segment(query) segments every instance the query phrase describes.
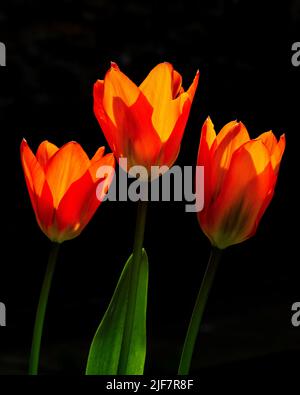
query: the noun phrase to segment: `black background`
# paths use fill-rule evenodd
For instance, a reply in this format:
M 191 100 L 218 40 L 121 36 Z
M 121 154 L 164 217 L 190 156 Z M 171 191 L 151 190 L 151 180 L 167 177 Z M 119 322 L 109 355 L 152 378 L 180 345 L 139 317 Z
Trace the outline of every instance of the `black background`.
M 102 77 L 113 59 L 131 79 L 139 84 L 156 63 L 169 60 L 182 75 L 185 88 L 190 84 L 198 67 L 200 71 L 200 81 L 187 126 L 177 164 L 195 165 L 201 127 L 206 117 L 211 116 L 217 130 L 232 119 L 243 120 L 253 138 L 262 132 L 272 129 L 278 138 L 285 131 L 287 138 L 287 147 L 283 160 L 275 196 L 262 221 L 256 236 L 244 243 L 226 250 L 210 297 L 193 362 L 193 372 L 219 372 L 226 368 L 267 369 L 293 369 L 300 361 L 300 329 L 291 325 L 291 305 L 300 299 L 300 265 L 298 255 L 298 166 L 300 69 L 291 65 L 292 42 L 299 41 L 300 1 L 258 2 L 231 0 L 153 2 L 100 0 L 72 1 L 32 1 L 10 0 L 0 4 L 0 40 L 7 45 L 7 66 L 0 69 L 1 193 L 1 224 L 0 301 L 7 305 L 7 327 L 0 327 L 0 374 L 26 374 L 35 311 L 50 245 L 36 224 L 20 166 L 19 145 L 24 136 L 34 150 L 45 138 L 59 145 L 71 140 L 77 140 L 91 156 L 99 145 L 107 145 L 93 113 L 92 104 L 92 88 L 95 80 Z M 41 374 L 83 374 L 89 345 L 112 294 L 122 268 L 132 248 L 136 206 L 132 203 L 105 202 L 80 237 L 63 244 L 50 298 L 42 347 Z M 145 240 L 150 266 L 148 320 L 148 350 L 146 368 L 147 374 L 170 374 L 176 371 L 187 325 L 209 254 L 209 243 L 199 228 L 195 214 L 184 213 L 184 203 L 159 202 L 150 204 Z

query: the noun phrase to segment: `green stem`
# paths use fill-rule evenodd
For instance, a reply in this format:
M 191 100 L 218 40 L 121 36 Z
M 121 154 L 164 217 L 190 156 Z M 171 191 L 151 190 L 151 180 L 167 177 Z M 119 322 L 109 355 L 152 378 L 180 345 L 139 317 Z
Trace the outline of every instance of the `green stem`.
M 58 252 L 60 244 L 54 242 L 49 256 L 48 263 L 42 287 L 39 301 L 37 309 L 34 327 L 29 365 L 29 375 L 38 375 L 38 370 L 39 360 L 41 340 L 45 315 L 47 304 L 49 292 L 51 285 L 53 275 L 56 264 Z
M 218 264 L 220 260 L 221 250 L 215 247 L 212 247 L 211 253 L 204 277 L 197 297 L 189 325 L 185 340 L 181 357 L 178 373 L 180 375 L 185 375 L 189 373 L 192 358 L 195 344 L 199 330 L 202 318 L 208 297 L 215 275 Z
M 133 252 L 132 263 L 132 268 L 130 272 L 130 284 L 127 305 L 127 317 L 123 333 L 122 350 L 120 357 L 118 369 L 118 374 L 125 374 L 126 372 L 129 358 L 132 340 L 133 326 L 135 321 L 136 307 L 136 299 L 140 266 L 142 255 L 142 250 L 144 238 L 145 225 L 146 221 L 147 205 L 147 201 L 139 201 L 138 204 L 136 224 Z

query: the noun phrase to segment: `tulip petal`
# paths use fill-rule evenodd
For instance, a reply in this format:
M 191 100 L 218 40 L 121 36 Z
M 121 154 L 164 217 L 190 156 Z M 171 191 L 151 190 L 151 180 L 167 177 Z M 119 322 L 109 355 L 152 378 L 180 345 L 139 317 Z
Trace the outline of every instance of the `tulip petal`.
M 103 145 L 101 148 L 100 146 L 90 161 L 91 163 L 91 164 L 100 160 L 103 156 L 105 151 L 105 147 Z
M 104 80 L 97 80 L 94 86 L 93 94 L 94 100 L 94 112 L 97 119 L 101 127 L 107 141 L 112 151 L 115 153 L 116 157 L 120 157 L 121 153 L 120 149 L 122 142 L 120 137 L 120 133 L 117 132 L 116 127 L 106 114 L 103 106 L 104 88 Z
M 52 193 L 54 207 L 57 208 L 61 199 L 72 183 L 73 183 L 83 176 L 90 166 L 90 160 L 80 145 L 75 142 L 69 142 L 56 152 L 49 160 L 45 170 L 46 174 L 46 178 Z
M 83 229 L 91 219 L 101 202 L 110 185 L 114 172 L 114 166 L 115 162 L 113 154 L 109 154 L 94 162 L 82 177 L 73 183 L 63 196 L 56 212 L 56 223 L 59 230 L 60 237 L 64 240 L 72 239 L 73 238 L 80 234 Z M 111 172 L 107 175 L 106 180 L 102 184 L 103 193 L 101 193 L 102 199 L 99 200 L 96 192 L 99 182 L 104 180 L 97 180 L 96 173 L 99 166 L 111 166 Z
M 26 141 L 23 139 L 21 146 L 21 159 L 25 175 L 25 179 L 37 221 L 41 229 L 46 233 L 47 227 L 52 224 L 53 216 L 53 200 L 51 192 L 45 178 L 44 171 L 29 147 Z
M 171 100 L 176 97 L 180 88 L 179 83 L 178 73 L 174 75 L 175 79 L 175 83 L 173 85 L 173 66 L 169 63 L 165 62 L 159 64 L 153 68 L 143 82 L 139 86 L 140 89 L 146 97 L 152 107 L 160 106 L 162 102 L 165 102 Z M 173 96 L 174 92 L 177 94 Z M 181 80 L 180 85 L 181 87 Z
M 106 154 L 102 159 L 98 161 L 93 163 L 89 170 L 94 182 L 98 184 L 97 189 L 97 198 L 101 202 L 107 193 L 112 181 L 115 174 L 115 159 L 113 154 Z M 98 172 L 101 167 L 104 167 L 105 172 L 104 174 L 104 178 L 99 178 Z
M 36 153 L 36 158 L 38 162 L 39 162 L 44 170 L 50 158 L 58 151 L 58 147 L 48 141 L 43 141 L 39 146 Z
M 160 159 L 160 165 L 165 164 L 170 167 L 176 160 L 180 150 L 180 146 L 183 135 L 188 119 L 193 99 L 198 82 L 199 77 L 199 73 L 198 71 L 192 84 L 187 92 L 189 99 L 185 100 L 187 95 L 182 96 L 184 99 L 184 103 L 182 107 L 181 113 L 178 118 L 176 122 L 173 130 L 167 141 L 165 142 L 162 150 L 163 154 Z
M 128 139 L 127 154 L 129 161 L 129 166 L 142 164 L 148 168 L 156 163 L 161 150 L 162 144 L 159 136 L 157 132 L 153 127 L 151 120 L 152 109 L 145 98 L 142 93 L 135 105 L 131 107 L 131 111 L 128 116 L 124 125 L 129 131 L 127 138 Z M 143 112 L 145 116 L 140 116 Z M 124 134 L 126 133 L 126 129 L 124 129 Z
M 49 228 L 51 228 L 53 224 L 54 217 L 55 211 L 53 205 L 53 199 L 51 191 L 47 182 L 48 181 L 45 181 L 41 194 L 41 196 L 37 199 L 37 203 L 38 221 L 41 228 L 44 233 L 49 237 Z
M 154 67 L 140 86 L 140 89 L 143 93 L 152 107 L 153 108 L 152 121 L 154 128 L 157 132 L 162 142 L 165 142 L 169 137 L 174 128 L 176 122 L 180 114 L 180 96 L 173 101 L 173 82 L 172 78 L 173 70 L 173 66 L 169 63 L 162 63 Z M 178 90 L 178 77 L 175 84 L 175 90 Z
M 243 144 L 250 139 L 249 135 L 245 126 L 242 122 L 232 121 L 224 126 L 217 135 L 213 149 L 217 151 L 218 148 L 223 151 L 227 150 L 226 154 L 233 152 Z
M 262 133 L 257 139 L 261 139 L 266 146 L 269 151 L 271 157 L 271 161 L 275 174 L 278 174 L 279 168 L 279 167 L 283 153 L 285 149 L 286 141 L 284 133 L 280 138 L 278 142 L 272 131 L 267 131 L 269 132 Z
M 268 131 L 261 134 L 257 139 L 261 139 L 267 148 L 271 156 L 277 144 L 277 140 L 272 131 Z
M 280 163 L 285 149 L 286 143 L 286 139 L 284 134 L 280 137 L 279 141 L 275 147 L 271 156 L 271 160 L 272 166 L 276 175 L 278 174 Z
M 106 175 L 108 176 L 112 171 L 112 174 L 115 167 L 115 162 L 114 155 L 111 153 L 110 153 L 101 158 L 100 158 L 96 161 L 95 159 L 92 163 L 91 161 L 91 167 L 90 165 L 89 171 L 93 180 L 93 182 L 96 182 L 98 178 L 97 177 L 97 173 L 98 169 L 102 166 L 107 167 L 107 171 L 110 173 Z M 111 169 L 108 168 L 111 167 Z
M 285 139 L 285 134 L 280 137 L 278 144 L 276 139 L 276 143 L 275 148 L 273 145 L 273 152 L 271 158 L 271 163 L 274 173 L 274 178 L 271 178 L 270 182 L 271 182 L 270 192 L 267 195 L 258 214 L 256 219 L 256 223 L 251 235 L 255 233 L 258 225 L 264 213 L 271 201 L 273 197 L 278 173 L 281 160 L 285 147 L 286 142 Z
M 189 102 L 189 109 L 191 105 L 189 95 L 185 92 L 178 97 L 174 100 L 166 101 L 165 102 L 161 101 L 161 104 L 154 108 L 152 119 L 152 123 L 160 138 L 163 143 L 167 141 L 170 137 L 174 130 L 177 122 L 183 111 L 184 106 L 187 101 Z M 183 128 L 182 134 L 184 130 Z
M 270 161 L 269 152 L 261 140 L 253 140 L 246 143 L 238 150 L 233 155 L 230 167 L 226 176 L 221 193 L 211 207 L 211 218 L 207 218 L 207 221 L 211 221 L 208 228 L 216 230 L 212 232 L 214 238 L 213 243 L 221 248 L 225 248 L 230 245 L 238 243 L 250 237 L 256 225 L 256 220 L 259 213 L 265 202 L 266 197 L 273 191 L 275 184 L 275 176 Z
M 217 136 L 211 148 L 212 163 L 211 178 L 211 187 L 214 191 L 213 200 L 217 197 L 222 187 L 223 182 L 227 171 L 230 165 L 233 153 L 246 142 L 249 141 L 249 135 L 246 128 L 241 122 L 238 123 L 234 121 L 230 122 L 222 128 L 220 132 Z
M 191 101 L 193 101 L 194 97 L 198 84 L 200 75 L 199 70 L 198 70 L 196 74 L 192 83 L 188 89 L 187 92 L 189 96 Z
M 158 163 L 159 166 L 166 165 L 170 168 L 176 160 L 178 156 L 180 150 L 180 146 L 183 135 L 188 118 L 190 110 L 191 104 L 190 100 L 186 100 L 183 107 L 182 111 L 178 118 L 176 122 L 173 130 L 170 136 L 167 141 L 163 144 L 159 158 Z
M 140 89 L 146 97 L 150 104 L 153 108 L 152 121 L 154 128 L 157 132 L 162 142 L 167 141 L 174 129 L 177 121 L 183 110 L 183 107 L 185 103 L 190 97 L 188 93 L 182 93 L 179 97 L 174 96 L 174 93 L 178 94 L 180 89 L 181 81 L 178 73 L 174 74 L 173 66 L 169 63 L 161 63 L 154 68 L 149 74 L 140 86 Z
M 182 76 L 174 69 L 173 68 L 172 77 L 172 98 L 174 99 L 179 95 L 184 92 L 184 90 L 182 86 Z
M 151 120 L 153 110 L 145 97 L 136 86 L 122 73 L 115 66 L 107 73 L 104 82 L 98 80 L 94 87 L 94 112 L 101 126 L 110 146 L 117 158 L 124 157 L 128 158 L 130 166 L 140 163 L 155 163 L 160 151 L 161 145 L 160 139 L 153 127 Z
M 43 170 L 41 166 L 34 155 L 25 139 L 23 139 L 20 150 L 21 154 L 21 159 L 24 171 L 25 176 L 28 183 L 29 187 L 28 189 L 32 191 L 36 196 L 41 196 L 42 190 L 45 180 L 45 175 Z
M 119 69 L 115 63 L 113 63 L 110 69 L 106 74 L 104 81 L 103 106 L 107 115 L 116 127 L 119 123 L 120 119 L 120 114 L 118 114 L 118 109 L 115 108 L 115 103 L 114 99 L 116 98 L 120 100 L 124 103 L 126 107 L 131 107 L 137 100 L 140 93 L 139 88 L 123 73 Z
M 56 212 L 56 225 L 58 229 L 58 233 L 63 240 L 67 240 L 76 237 L 86 225 L 96 210 L 100 203 L 96 196 L 96 185 L 93 181 L 89 171 L 85 171 L 87 172 L 79 179 L 72 184 L 66 193 L 65 193 L 60 202 Z
M 202 128 L 199 147 L 197 163 L 198 166 L 204 166 L 204 205 L 206 208 L 209 203 L 210 198 L 211 194 L 211 166 L 212 168 L 210 149 L 216 137 L 216 132 L 215 134 L 214 126 L 209 116 L 204 123 Z
M 198 155 L 198 164 L 203 166 L 206 162 L 206 155 L 210 150 L 216 137 L 215 129 L 210 117 L 209 118 L 208 116 L 203 125 L 201 133 L 200 143 Z
M 116 146 L 121 148 L 121 151 L 117 151 L 117 157 L 123 157 L 128 158 L 129 164 L 128 162 L 129 167 L 141 164 L 148 167 L 156 163 L 159 154 L 161 149 L 161 141 L 158 135 L 154 129 L 151 120 L 152 109 L 144 95 L 141 93 L 135 104 L 129 108 L 119 99 L 115 99 L 115 106 L 118 122 L 118 126 L 110 125 L 111 131 L 113 127 L 114 129 L 113 135 L 117 135 L 120 143 Z

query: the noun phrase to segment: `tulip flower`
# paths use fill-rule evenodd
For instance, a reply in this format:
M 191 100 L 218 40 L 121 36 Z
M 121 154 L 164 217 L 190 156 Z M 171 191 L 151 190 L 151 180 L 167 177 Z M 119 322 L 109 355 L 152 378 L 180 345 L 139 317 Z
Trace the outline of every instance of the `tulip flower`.
M 204 311 L 220 258 L 222 250 L 229 246 L 240 243 L 254 235 L 261 219 L 273 196 L 281 160 L 285 147 L 285 135 L 282 135 L 278 141 L 271 131 L 263 133 L 255 139 L 251 140 L 245 126 L 241 122 L 231 121 L 223 127 L 217 136 L 212 122 L 208 117 L 202 128 L 197 164 L 204 167 L 204 209 L 198 213 L 198 219 L 202 229 L 211 242 L 212 250 L 205 274 L 195 304 L 185 339 L 178 374 L 188 374 L 195 344 Z
M 114 169 L 114 159 L 113 154 L 104 155 L 104 147 L 100 147 L 90 161 L 88 157 L 80 145 L 75 142 L 69 142 L 60 148 L 47 141 L 42 142 L 38 148 L 35 156 L 25 140 L 21 142 L 21 158 L 27 186 L 37 221 L 41 229 L 50 240 L 59 243 L 72 239 L 79 235 L 90 220 L 101 202 L 96 196 L 96 188 L 100 180 L 96 178 L 96 170 L 102 166 L 110 166 Z M 113 174 L 109 174 L 106 181 L 102 183 L 104 189 L 108 188 Z
M 38 148 L 35 156 L 23 138 L 21 145 L 21 160 L 28 190 L 37 221 L 41 229 L 50 240 L 54 242 L 49 257 L 47 269 L 42 287 L 35 320 L 29 366 L 29 374 L 36 375 L 38 371 L 40 348 L 44 321 L 47 303 L 53 275 L 57 259 L 59 245 L 64 241 L 72 239 L 79 235 L 92 217 L 108 189 L 114 173 L 114 166 L 115 162 L 113 154 L 104 155 L 104 147 L 99 148 L 90 161 L 88 157 L 79 144 L 75 142 L 69 142 L 60 148 L 46 141 L 42 142 Z M 97 179 L 96 175 L 97 171 L 103 165 L 107 171 L 105 179 Z M 99 184 L 103 190 L 97 190 L 96 196 L 96 189 Z
M 104 80 L 98 80 L 94 86 L 94 112 L 108 142 L 117 159 L 122 158 L 127 158 L 128 169 L 135 165 L 145 166 L 149 172 L 151 166 L 160 166 L 164 165 L 171 167 L 178 155 L 182 138 L 198 82 L 199 76 L 198 71 L 193 82 L 187 91 L 183 89 L 181 76 L 170 63 L 162 63 L 157 65 L 149 74 L 139 87 L 122 73 L 115 63 L 111 63 L 111 68 L 106 74 Z
M 271 131 L 263 133 L 255 139 L 251 141 L 245 126 L 240 122 L 233 121 L 224 126 L 217 137 L 212 122 L 209 117 L 203 125 L 198 158 L 198 165 L 204 166 L 205 178 L 204 195 L 205 193 L 204 209 L 198 213 L 199 222 L 202 229 L 213 245 L 222 249 L 234 244 L 240 243 L 254 235 L 261 218 L 269 204 L 273 196 L 281 160 L 285 147 L 285 135 L 281 135 L 279 142 Z
M 147 171 L 147 175 L 139 177 L 145 181 L 152 179 L 151 166 L 163 167 L 160 171 L 167 171 L 174 163 L 179 153 L 182 138 L 199 79 L 198 71 L 193 82 L 187 91 L 182 88 L 182 76 L 168 63 L 161 63 L 152 70 L 139 87 L 132 82 L 119 68 L 115 63 L 111 63 L 111 67 L 102 80 L 98 80 L 94 85 L 94 113 L 115 156 L 125 171 L 129 171 L 134 165 L 143 166 Z M 87 373 L 110 374 L 114 372 L 118 374 L 139 374 L 143 373 L 146 351 L 146 301 L 142 309 L 137 306 L 140 300 L 147 301 L 148 262 L 146 253 L 142 251 L 146 218 L 147 202 L 139 200 L 138 205 L 136 227 L 134 242 L 133 253 L 123 271 L 131 270 L 131 275 L 121 277 L 119 284 L 121 289 L 128 289 L 127 303 L 124 312 L 124 320 L 121 325 L 119 338 L 123 339 L 115 357 L 110 356 L 111 363 L 104 365 L 97 355 L 104 355 L 109 349 L 111 340 L 107 333 L 99 341 L 98 337 L 106 327 L 117 326 L 118 317 L 114 320 L 116 302 L 112 300 L 111 304 L 114 308 L 106 314 L 96 333 L 90 352 Z M 140 277 L 144 273 L 144 281 Z

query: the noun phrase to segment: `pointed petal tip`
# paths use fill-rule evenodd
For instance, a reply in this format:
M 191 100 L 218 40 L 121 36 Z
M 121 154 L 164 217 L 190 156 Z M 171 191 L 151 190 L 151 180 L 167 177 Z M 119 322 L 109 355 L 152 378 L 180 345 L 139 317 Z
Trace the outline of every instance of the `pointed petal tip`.
M 112 61 L 110 63 L 111 69 L 113 69 L 117 71 L 119 71 L 119 68 L 116 62 Z
M 105 158 L 106 158 L 113 161 L 114 163 L 115 161 L 115 157 L 113 153 L 111 151 L 109 154 L 108 152 L 105 156 Z
M 194 84 L 195 82 L 198 83 L 200 77 L 200 73 L 199 69 L 197 69 L 193 82 Z
M 278 143 L 280 147 L 281 145 L 282 152 L 284 152 L 286 145 L 286 136 L 284 132 L 280 137 Z
M 111 152 L 109 153 L 107 153 L 106 156 L 108 156 L 108 157 L 113 159 L 114 161 L 115 159 L 115 157 L 113 153 Z
M 214 127 L 214 125 L 210 116 L 206 116 L 208 117 L 205 119 L 204 125 L 209 125 L 213 127 Z
M 65 145 L 80 145 L 77 141 L 73 140 L 70 141 L 64 144 Z
M 20 145 L 20 149 L 22 153 L 23 152 L 25 147 L 28 147 L 28 144 L 26 139 L 24 138 L 23 137 Z
M 245 125 L 242 121 L 238 121 L 237 118 L 234 122 L 238 125 L 239 128 L 245 128 L 247 130 L 246 126 Z
M 115 168 L 116 164 L 116 160 L 114 154 L 112 153 L 108 153 L 102 157 L 106 159 L 105 160 L 111 167 Z

